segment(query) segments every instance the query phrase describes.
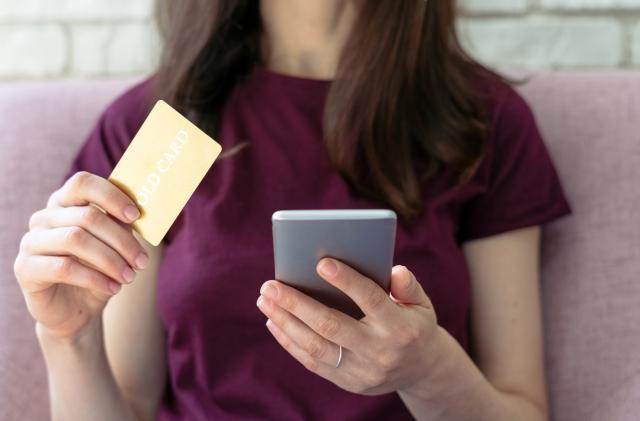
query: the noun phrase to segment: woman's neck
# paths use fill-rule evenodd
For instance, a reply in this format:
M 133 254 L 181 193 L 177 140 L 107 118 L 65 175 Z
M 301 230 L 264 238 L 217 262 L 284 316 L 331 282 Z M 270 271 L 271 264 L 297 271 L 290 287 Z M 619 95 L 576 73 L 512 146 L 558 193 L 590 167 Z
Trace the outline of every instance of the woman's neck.
M 260 7 L 264 31 L 262 40 L 264 61 L 267 68 L 282 73 L 297 76 L 321 79 L 332 79 L 335 75 L 342 51 L 357 17 L 359 0 L 261 0 Z

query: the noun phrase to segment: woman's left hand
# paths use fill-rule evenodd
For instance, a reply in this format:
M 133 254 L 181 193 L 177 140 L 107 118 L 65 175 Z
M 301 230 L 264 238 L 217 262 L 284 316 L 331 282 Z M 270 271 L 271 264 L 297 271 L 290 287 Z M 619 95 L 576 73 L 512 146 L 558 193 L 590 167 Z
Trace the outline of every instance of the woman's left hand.
M 375 395 L 410 389 L 417 384 L 426 380 L 439 357 L 441 329 L 438 325 L 434 310 L 428 297 L 411 272 L 405 266 L 394 266 L 390 283 L 391 296 L 373 281 L 340 261 L 330 258 L 324 258 L 318 263 L 317 272 L 328 282 L 344 292 L 360 307 L 366 317 L 357 320 L 339 311 L 326 306 L 303 293 L 278 281 L 270 280 L 263 284 L 257 305 L 268 318 L 267 327 L 282 347 L 309 370 L 321 376 L 348 391 L 366 395 Z M 336 368 L 341 344 L 343 353 L 340 365 Z

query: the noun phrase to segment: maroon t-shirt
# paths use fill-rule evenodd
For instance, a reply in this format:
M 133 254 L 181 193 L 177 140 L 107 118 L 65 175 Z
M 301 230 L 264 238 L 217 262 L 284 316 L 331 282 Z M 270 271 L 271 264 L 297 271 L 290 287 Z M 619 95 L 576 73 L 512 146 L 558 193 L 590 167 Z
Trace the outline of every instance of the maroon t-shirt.
M 236 154 L 215 163 L 165 238 L 165 254 L 158 276 L 158 305 L 167 336 L 168 379 L 159 414 L 161 420 L 256 419 L 298 420 L 323 419 L 339 420 L 412 419 L 409 412 L 395 393 L 370 398 L 349 393 L 305 369 L 278 345 L 265 326 L 265 318 L 255 305 L 260 285 L 274 275 L 270 214 L 279 209 L 364 208 L 381 206 L 353 195 L 344 180 L 330 163 L 322 138 L 322 112 L 330 82 L 287 76 L 259 68 L 236 87 L 225 106 L 220 130 L 216 138 L 226 150 L 245 141 L 249 145 Z M 394 263 L 408 266 L 432 299 L 440 324 L 467 350 L 470 294 L 470 280 L 460 243 L 516 229 L 542 224 L 569 213 L 569 207 L 529 107 L 512 88 L 492 82 L 481 83 L 490 120 L 489 152 L 471 182 L 461 185 L 445 171 L 423 185 L 425 211 L 412 228 L 398 226 Z M 65 176 L 82 169 L 107 178 L 144 119 L 149 108 L 150 85 L 148 81 L 130 89 L 106 110 Z

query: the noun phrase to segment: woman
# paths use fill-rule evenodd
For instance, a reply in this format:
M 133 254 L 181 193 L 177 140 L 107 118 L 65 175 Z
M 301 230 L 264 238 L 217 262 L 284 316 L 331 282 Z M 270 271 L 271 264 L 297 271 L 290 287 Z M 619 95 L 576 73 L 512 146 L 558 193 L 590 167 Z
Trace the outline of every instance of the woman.
M 166 42 L 162 64 L 154 77 L 128 91 L 107 109 L 69 170 L 66 182 L 32 218 L 15 265 L 48 367 L 53 418 L 66 420 L 337 419 L 541 420 L 547 418 L 538 283 L 539 226 L 570 211 L 529 107 L 507 84 L 465 56 L 454 36 L 454 3 L 443 1 L 270 0 L 162 2 L 160 16 Z M 322 277 L 352 297 L 366 315 L 356 321 L 270 278 L 273 270 L 270 219 L 272 211 L 289 208 L 366 208 L 393 207 L 400 217 L 390 295 L 343 263 L 325 258 L 317 266 Z M 228 153 L 213 166 L 159 248 L 139 244 L 129 225 L 139 214 L 132 200 L 105 180 L 157 97 L 163 98 L 213 135 Z

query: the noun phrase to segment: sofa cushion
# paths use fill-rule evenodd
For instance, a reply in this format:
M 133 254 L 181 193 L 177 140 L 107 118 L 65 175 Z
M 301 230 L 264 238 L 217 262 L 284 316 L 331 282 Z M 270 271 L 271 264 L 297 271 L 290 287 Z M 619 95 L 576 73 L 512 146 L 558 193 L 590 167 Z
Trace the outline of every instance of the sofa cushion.
M 627 403 L 627 409 L 633 408 L 640 414 L 640 383 L 629 381 L 640 374 L 640 221 L 640 74 L 632 72 L 594 73 L 548 72 L 533 75 L 521 90 L 532 106 L 556 164 L 573 209 L 573 215 L 547 227 L 544 233 L 542 281 L 549 389 L 554 418 L 560 420 L 586 420 L 600 411 L 606 412 L 612 396 L 621 393 L 620 387 L 626 384 L 629 388 L 623 396 L 635 396 L 635 401 Z M 592 419 L 621 419 L 604 417 Z
M 0 86 L 0 197 L 0 320 L 0 395 L 2 399 L 0 406 L 0 420 L 48 420 L 48 408 L 45 367 L 34 333 L 34 322 L 28 313 L 21 293 L 13 273 L 13 262 L 17 253 L 20 239 L 28 228 L 28 219 L 33 212 L 45 206 L 47 198 L 59 185 L 75 153 L 107 103 L 131 84 L 131 79 L 96 82 L 69 82 L 23 83 Z

